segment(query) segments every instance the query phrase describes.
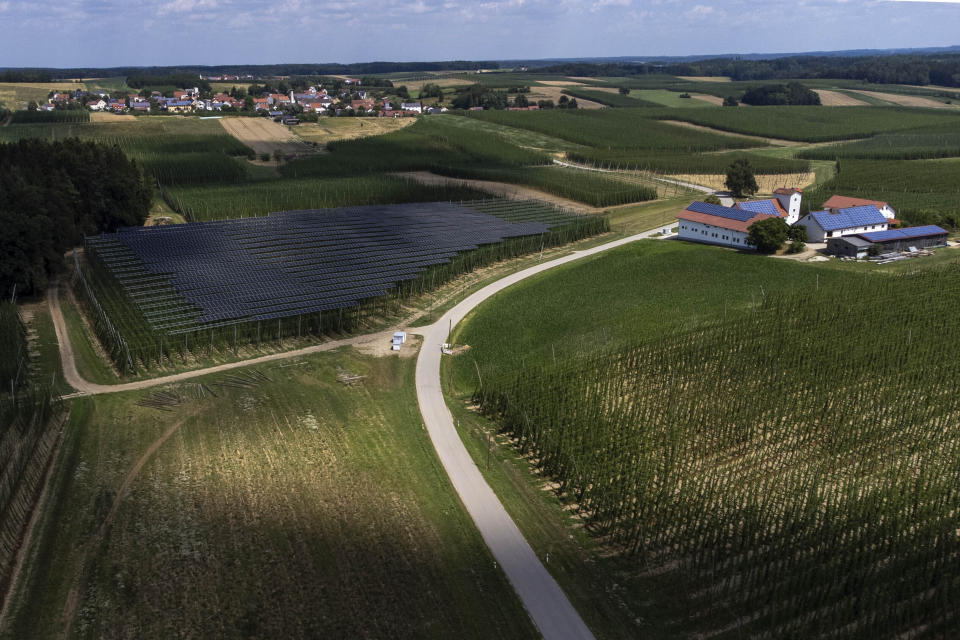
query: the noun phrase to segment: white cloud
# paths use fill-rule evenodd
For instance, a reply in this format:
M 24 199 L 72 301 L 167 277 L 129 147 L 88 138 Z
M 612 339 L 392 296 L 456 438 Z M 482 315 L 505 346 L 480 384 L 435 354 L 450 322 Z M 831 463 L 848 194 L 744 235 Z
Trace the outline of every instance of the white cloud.
M 684 13 L 684 16 L 691 20 L 706 19 L 717 17 L 719 13 L 713 6 L 705 5 L 697 5 Z
M 217 0 L 173 0 L 161 6 L 157 11 L 158 15 L 164 15 L 170 13 L 186 13 L 201 9 L 214 9 L 217 5 Z
M 599 0 L 591 5 L 591 11 L 594 12 L 598 11 L 606 7 L 626 7 L 631 5 L 632 0 Z

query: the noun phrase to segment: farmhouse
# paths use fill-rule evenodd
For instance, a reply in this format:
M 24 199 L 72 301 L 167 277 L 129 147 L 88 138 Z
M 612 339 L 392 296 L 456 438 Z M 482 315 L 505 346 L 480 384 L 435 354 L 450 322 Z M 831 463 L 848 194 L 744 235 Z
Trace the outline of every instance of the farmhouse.
M 747 240 L 749 227 L 755 222 L 780 215 L 764 212 L 757 212 L 737 207 L 726 207 L 697 201 L 691 204 L 677 216 L 679 221 L 679 238 L 690 241 L 727 246 L 743 249 L 752 249 L 753 247 Z
M 895 223 L 896 219 L 896 212 L 887 202 L 838 195 L 834 195 L 823 204 L 823 209 L 833 212 L 847 208 L 872 205 L 876 207 L 885 218 L 892 221 L 891 224 Z
M 422 113 L 422 105 L 420 102 L 412 103 L 407 103 L 405 102 L 401 104 L 401 110 L 407 112 L 411 112 Z
M 865 205 L 830 211 L 824 211 L 812 212 L 800 219 L 796 224 L 806 228 L 809 242 L 824 243 L 829 238 L 853 235 L 874 231 L 882 231 L 888 228 L 888 221 L 875 205 Z

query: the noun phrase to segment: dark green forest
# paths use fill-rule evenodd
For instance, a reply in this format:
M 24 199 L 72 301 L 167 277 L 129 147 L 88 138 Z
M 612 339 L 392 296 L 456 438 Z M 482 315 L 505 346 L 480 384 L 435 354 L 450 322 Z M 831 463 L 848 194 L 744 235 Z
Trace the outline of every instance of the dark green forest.
M 81 243 L 84 236 L 115 230 L 119 227 L 141 225 L 147 216 L 153 192 L 138 165 L 126 157 L 119 147 L 72 139 L 53 142 L 31 139 L 0 145 L 0 232 L 0 293 L 8 294 L 16 284 L 18 293 L 29 294 L 44 290 L 50 277 L 61 268 L 65 251 Z

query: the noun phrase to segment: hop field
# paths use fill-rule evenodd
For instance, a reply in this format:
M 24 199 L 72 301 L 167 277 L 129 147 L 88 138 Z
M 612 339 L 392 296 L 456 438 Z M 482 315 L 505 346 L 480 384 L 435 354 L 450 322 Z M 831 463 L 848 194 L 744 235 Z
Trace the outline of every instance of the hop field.
M 522 452 L 530 455 L 541 472 L 558 483 L 558 491 L 581 515 L 590 530 L 636 564 L 636 577 L 620 579 L 641 590 L 650 576 L 663 576 L 687 589 L 685 610 L 699 612 L 675 623 L 675 635 L 708 633 L 719 638 L 817 637 L 843 631 L 843 637 L 950 637 L 960 632 L 960 620 L 952 597 L 960 586 L 960 498 L 955 479 L 960 447 L 955 428 L 960 402 L 953 390 L 960 381 L 960 367 L 944 353 L 944 338 L 960 328 L 952 302 L 960 290 L 960 267 L 955 266 L 894 277 L 848 278 L 838 284 L 782 294 L 768 293 L 755 311 L 726 321 L 719 315 L 696 330 L 682 330 L 630 347 L 517 369 L 488 370 L 474 397 Z
M 887 132 L 915 129 L 928 126 L 960 127 L 960 115 L 943 111 L 912 108 L 776 106 L 738 109 L 687 109 L 670 111 L 667 117 L 721 130 L 736 133 L 810 142 L 822 142 L 863 138 Z

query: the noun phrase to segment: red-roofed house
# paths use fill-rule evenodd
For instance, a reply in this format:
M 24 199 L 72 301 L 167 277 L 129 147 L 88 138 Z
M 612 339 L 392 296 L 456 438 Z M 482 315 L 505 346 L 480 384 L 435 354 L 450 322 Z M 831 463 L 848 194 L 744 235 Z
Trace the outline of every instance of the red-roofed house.
M 268 98 L 264 97 L 265 98 L 254 98 L 254 108 L 257 110 L 262 110 L 269 109 L 269 103 Z
M 843 209 L 854 207 L 869 205 L 874 205 L 887 220 L 895 221 L 896 216 L 896 212 L 887 202 L 837 195 L 833 195 L 823 205 L 823 209 L 833 212 Z
M 755 222 L 776 216 L 768 213 L 757 213 L 736 207 L 725 207 L 702 202 L 694 202 L 678 215 L 679 230 L 678 235 L 680 239 L 702 243 L 722 245 L 742 249 L 754 249 L 747 239 L 749 227 Z

